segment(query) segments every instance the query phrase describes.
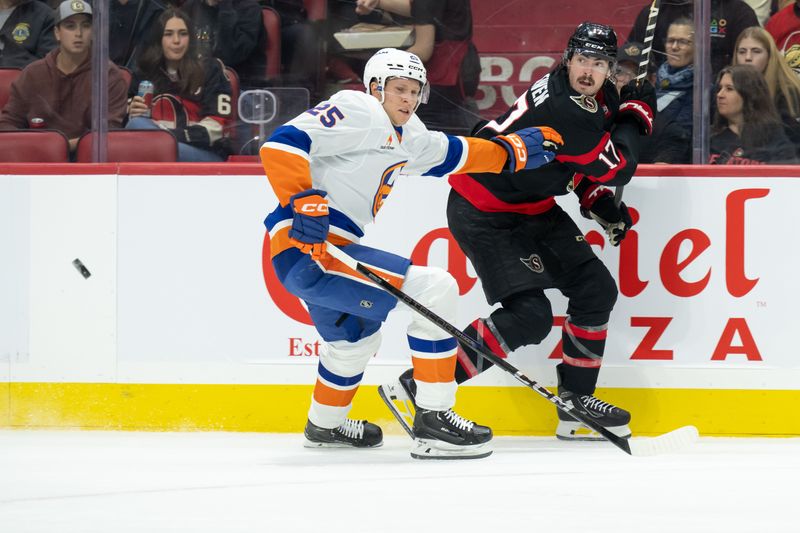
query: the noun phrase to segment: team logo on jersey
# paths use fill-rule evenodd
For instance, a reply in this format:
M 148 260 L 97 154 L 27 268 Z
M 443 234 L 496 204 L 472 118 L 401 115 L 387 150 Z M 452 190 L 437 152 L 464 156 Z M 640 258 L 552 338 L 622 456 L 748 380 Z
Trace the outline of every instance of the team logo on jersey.
M 544 272 L 544 266 L 542 260 L 538 254 L 532 254 L 527 258 L 520 258 L 520 261 L 529 269 L 535 273 L 540 274 Z
M 395 149 L 393 145 L 393 135 L 390 135 L 387 139 L 384 144 L 380 146 L 380 149 L 394 150 Z
M 570 99 L 580 107 L 585 110 L 591 113 L 595 113 L 599 107 L 597 101 L 593 97 L 585 95 L 581 95 L 579 96 L 571 96 Z
M 373 302 L 372 302 L 368 300 L 363 300 L 360 302 L 360 306 L 364 308 L 368 309 L 373 307 Z
M 18 23 L 12 31 L 11 34 L 15 42 L 22 43 L 28 39 L 31 34 L 30 25 L 27 23 Z

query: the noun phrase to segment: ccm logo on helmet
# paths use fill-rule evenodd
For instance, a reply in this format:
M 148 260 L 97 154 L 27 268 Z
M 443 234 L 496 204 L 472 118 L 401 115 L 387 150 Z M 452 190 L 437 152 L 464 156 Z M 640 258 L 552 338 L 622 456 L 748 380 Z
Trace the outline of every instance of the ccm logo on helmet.
M 329 213 L 329 211 L 327 203 L 305 203 L 300 207 L 300 211 L 303 213 L 312 215 L 327 214 Z

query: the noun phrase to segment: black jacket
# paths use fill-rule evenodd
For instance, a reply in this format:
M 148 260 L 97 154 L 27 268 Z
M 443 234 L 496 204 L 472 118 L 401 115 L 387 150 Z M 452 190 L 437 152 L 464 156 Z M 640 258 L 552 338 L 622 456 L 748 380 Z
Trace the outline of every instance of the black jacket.
M 36 60 L 41 59 L 57 45 L 54 33 L 54 11 L 45 4 L 35 0 L 23 0 L 14 10 L 9 18 L 0 30 L 0 40 L 3 44 L 0 54 L 0 67 L 24 67 Z
M 165 9 L 165 5 L 157 0 L 130 0 L 127 4 L 123 5 L 116 0 L 111 0 L 109 7 L 109 58 L 118 65 L 133 70 L 139 53 L 148 41 L 148 32 L 156 26 L 156 19 Z
M 761 146 L 745 147 L 740 137 L 731 130 L 727 128 L 722 131 L 711 136 L 710 143 L 710 158 L 709 163 L 714 164 L 742 165 L 765 164 L 794 164 L 798 162 L 795 153 L 795 148 L 786 136 L 782 127 L 776 125 L 769 136 L 769 141 Z
M 255 0 L 221 0 L 217 6 L 211 7 L 202 0 L 188 0 L 182 7 L 193 22 L 198 49 L 202 55 L 210 55 L 223 61 L 225 65 L 234 68 L 243 84 L 247 84 L 252 80 L 264 80 L 266 73 L 266 35 L 262 21 L 261 8 Z

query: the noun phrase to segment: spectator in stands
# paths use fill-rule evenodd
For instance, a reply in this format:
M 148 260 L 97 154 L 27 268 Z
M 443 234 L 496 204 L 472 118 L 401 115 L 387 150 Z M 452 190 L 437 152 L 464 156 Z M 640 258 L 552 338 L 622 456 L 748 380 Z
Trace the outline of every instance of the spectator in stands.
M 142 45 L 147 38 L 147 33 L 154 24 L 156 19 L 165 9 L 166 5 L 158 0 L 110 0 L 109 7 L 109 58 L 118 65 L 133 69 Z
M 765 28 L 772 36 L 779 50 L 785 55 L 793 45 L 800 45 L 800 0 L 795 0 L 772 16 L 765 26 Z
M 741 31 L 748 27 L 758 25 L 758 20 L 752 8 L 741 0 L 711 0 L 711 25 L 709 29 L 711 37 L 711 56 L 710 61 L 714 75 L 725 66 L 731 63 L 734 51 L 735 40 Z M 667 31 L 672 22 L 679 18 L 693 18 L 694 0 L 662 0 L 653 42 L 653 48 L 656 53 L 656 68 L 666 57 L 665 43 Z M 637 17 L 628 40 L 641 42 L 644 40 L 650 3 L 649 1 Z
M 335 33 L 351 27 L 359 23 L 376 24 L 409 24 L 409 20 L 391 16 L 392 11 L 383 6 L 377 9 L 365 9 L 360 6 L 361 2 L 356 0 L 327 0 L 327 16 L 324 39 L 328 42 L 327 73 L 329 78 L 336 83 L 356 83 L 361 86 L 360 73 L 364 70 L 365 60 L 345 53 L 334 37 Z M 408 0 L 398 0 L 408 5 Z M 398 14 L 397 10 L 392 12 Z
M 0 129 L 25 129 L 30 127 L 33 119 L 42 120 L 44 128 L 61 130 L 69 141 L 70 148 L 73 152 L 81 135 L 91 128 L 91 110 L 92 78 L 91 68 L 92 10 L 89 4 L 81 0 L 64 0 L 56 11 L 54 33 L 58 47 L 47 54 L 45 58 L 35 61 L 23 69 L 20 75 L 12 84 L 9 100 L 0 114 Z M 108 68 L 109 97 L 108 102 L 109 128 L 121 127 L 125 114 L 126 85 L 120 69 L 109 61 Z
M 457 135 L 468 135 L 480 118 L 474 99 L 480 77 L 480 64 L 477 51 L 472 42 L 472 14 L 469 0 L 375 0 L 357 0 L 356 13 L 367 13 L 378 7 L 389 12 L 410 17 L 414 25 L 415 43 L 406 50 L 422 58 L 429 74 L 428 79 L 431 86 L 428 104 L 418 110 L 417 115 L 430 128 Z
M 640 139 L 641 148 L 639 159 L 640 163 L 685 164 L 691 162 L 691 133 L 677 124 L 674 116 L 663 116 L 659 113 L 655 119 L 652 135 Z M 636 42 L 627 42 L 619 49 L 613 77 L 618 91 L 624 86 L 636 78 L 640 64 L 643 60 L 643 54 L 644 44 Z M 649 75 L 647 80 L 655 85 L 655 75 Z
M 629 41 L 622 46 L 618 51 L 616 63 L 613 71 L 615 84 L 619 91 L 637 76 L 640 64 L 643 59 L 643 54 L 644 46 L 641 42 Z
M 315 26 L 310 22 L 302 0 L 261 0 L 260 5 L 267 7 L 271 7 L 279 14 L 281 21 L 281 47 L 282 77 L 285 83 L 292 85 L 298 85 L 308 88 L 314 101 L 323 97 L 319 93 L 318 80 L 321 75 L 323 52 L 320 41 L 323 38 L 319 30 L 320 26 Z
M 800 80 L 787 63 L 783 55 L 779 52 L 771 35 L 764 29 L 760 27 L 751 27 L 743 31 L 737 40 L 736 53 L 733 65 L 748 64 L 754 67 L 764 76 L 770 94 L 784 126 L 785 132 L 794 145 L 800 149 L 800 86 Z
M 262 21 L 261 8 L 256 0 L 188 0 L 180 7 L 188 16 L 194 27 L 194 40 L 200 57 L 215 57 L 236 71 L 243 86 L 253 86 L 264 80 L 266 73 L 266 36 Z
M 687 18 L 680 18 L 673 21 L 668 28 L 665 44 L 667 59 L 657 70 L 656 81 L 656 91 L 658 112 L 656 116 L 656 121 L 664 121 L 673 120 L 682 128 L 691 134 L 693 123 L 694 45 L 695 34 L 693 22 Z
M 748 65 L 727 66 L 720 72 L 716 96 L 717 108 L 710 145 L 710 164 L 776 164 L 797 163 L 795 149 L 785 134 L 763 76 L 753 67 Z
M 775 0 L 744 0 L 753 10 L 756 15 L 759 25 L 763 25 L 768 19 L 772 13 L 772 10 Z
M 200 58 L 195 49 L 195 32 L 187 15 L 179 9 L 169 8 L 160 15 L 156 22 L 156 30 L 140 55 L 130 88 L 131 94 L 135 95 L 140 81 L 147 80 L 154 84 L 154 98 L 149 109 L 141 96 L 133 96 L 128 107 L 128 128 L 141 129 L 164 128 L 174 133 L 179 142 L 179 162 L 194 161 L 208 162 L 223 161 L 229 150 L 229 143 L 224 134 L 224 128 L 231 113 L 231 86 L 225 76 L 220 61 L 210 57 Z
M 24 67 L 36 60 L 42 58 L 57 45 L 53 31 L 54 21 L 54 11 L 44 3 L 34 0 L 0 0 L 0 67 Z

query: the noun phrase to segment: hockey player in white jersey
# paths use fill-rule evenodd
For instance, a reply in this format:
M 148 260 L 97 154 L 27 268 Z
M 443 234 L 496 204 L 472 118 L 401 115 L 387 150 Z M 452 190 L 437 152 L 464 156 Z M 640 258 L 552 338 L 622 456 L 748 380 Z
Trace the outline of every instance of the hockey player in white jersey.
M 260 150 L 263 167 L 280 204 L 264 220 L 270 235 L 271 259 L 278 277 L 287 290 L 303 300 L 325 345 L 318 362 L 318 372 L 305 429 L 306 447 L 374 447 L 382 445 L 382 431 L 376 424 L 346 418 L 368 361 L 377 351 L 381 341 L 380 325 L 397 303 L 395 298 L 326 253 L 326 240 L 341 247 L 360 262 L 377 271 L 409 295 L 451 323 L 456 317 L 457 286 L 455 280 L 444 269 L 411 265 L 409 259 L 358 244 L 366 225 L 372 221 L 398 179 L 405 175 L 443 176 L 459 172 L 501 172 L 535 168 L 554 159 L 554 151 L 562 142 L 557 132 L 548 128 L 529 128 L 488 140 L 452 136 L 429 131 L 415 115 L 417 107 L 426 101 L 428 87 L 425 68 L 417 55 L 394 49 L 381 49 L 369 59 L 364 71 L 365 92 L 343 90 L 275 130 Z M 491 429 L 468 420 L 451 410 L 455 402 L 456 340 L 415 313 L 407 332 L 417 388 L 412 457 L 420 459 L 480 458 L 491 454 Z

